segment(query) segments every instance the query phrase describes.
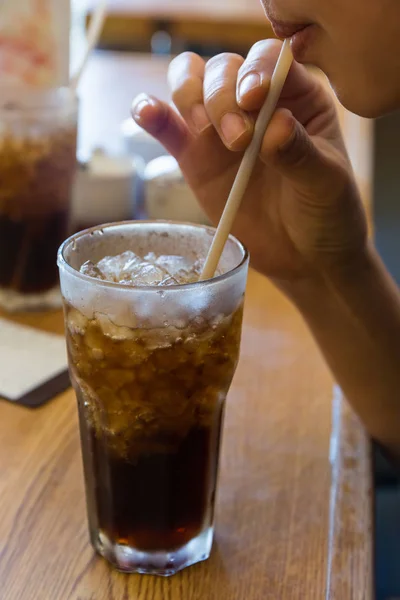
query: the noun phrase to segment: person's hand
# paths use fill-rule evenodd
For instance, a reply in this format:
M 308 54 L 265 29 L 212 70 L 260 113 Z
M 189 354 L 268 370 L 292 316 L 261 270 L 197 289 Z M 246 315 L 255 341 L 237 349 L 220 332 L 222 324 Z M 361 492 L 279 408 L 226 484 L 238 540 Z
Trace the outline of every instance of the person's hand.
M 309 276 L 348 261 L 366 246 L 366 221 L 340 131 L 333 101 L 326 88 L 301 65 L 294 64 L 287 79 L 278 108 L 267 130 L 260 155 L 236 220 L 233 232 L 249 248 L 254 268 L 278 281 L 288 281 Z M 255 120 L 268 91 L 271 76 L 281 48 L 281 41 L 270 40 L 256 43 L 245 60 L 237 54 L 221 54 L 206 62 L 193 53 L 184 53 L 173 60 L 168 74 L 175 108 L 152 97 L 141 95 L 133 103 L 132 113 L 136 122 L 161 142 L 178 161 L 184 175 L 211 220 L 216 224 L 222 212 L 245 149 L 250 141 Z

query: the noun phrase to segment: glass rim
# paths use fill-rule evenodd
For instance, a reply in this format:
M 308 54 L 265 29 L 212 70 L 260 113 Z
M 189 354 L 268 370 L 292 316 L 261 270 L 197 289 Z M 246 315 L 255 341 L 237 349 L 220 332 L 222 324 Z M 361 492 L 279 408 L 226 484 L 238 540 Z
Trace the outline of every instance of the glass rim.
M 232 240 L 241 249 L 243 256 L 239 263 L 233 268 L 224 273 L 213 278 L 184 284 L 180 284 L 165 286 L 155 285 L 133 286 L 120 283 L 102 280 L 82 273 L 70 265 L 67 261 L 64 255 L 67 246 L 81 237 L 90 235 L 96 231 L 113 227 L 119 227 L 125 225 L 131 225 L 136 226 L 153 224 L 187 226 L 200 230 L 207 230 L 215 234 L 216 228 L 210 226 L 181 221 L 163 220 L 151 220 L 129 220 L 116 222 L 112 222 L 88 228 L 70 236 L 60 246 L 57 253 L 57 265 L 79 279 L 101 287 L 105 287 L 133 292 L 159 292 L 161 290 L 166 292 L 191 289 L 210 286 L 229 279 L 242 270 L 249 261 L 249 253 L 245 245 L 234 236 L 230 234 L 228 239 Z

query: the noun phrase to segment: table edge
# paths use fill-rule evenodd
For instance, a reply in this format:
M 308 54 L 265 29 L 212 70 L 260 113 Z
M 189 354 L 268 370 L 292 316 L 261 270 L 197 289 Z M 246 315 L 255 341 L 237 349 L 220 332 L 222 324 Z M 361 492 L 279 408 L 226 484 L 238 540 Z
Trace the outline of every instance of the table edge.
M 374 499 L 372 445 L 370 438 L 359 420 L 348 404 L 339 388 L 335 387 L 334 392 L 332 416 L 332 428 L 330 458 L 331 464 L 331 487 L 327 574 L 326 600 L 344 600 L 350 597 L 355 600 L 371 600 L 375 599 L 374 586 Z M 358 581 L 355 580 L 355 569 L 358 573 Z

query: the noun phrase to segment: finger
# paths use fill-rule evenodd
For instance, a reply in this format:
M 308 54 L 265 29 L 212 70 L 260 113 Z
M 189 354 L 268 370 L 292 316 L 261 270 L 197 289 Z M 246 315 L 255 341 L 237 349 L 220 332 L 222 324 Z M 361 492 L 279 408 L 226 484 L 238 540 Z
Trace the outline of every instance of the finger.
M 132 103 L 131 113 L 134 121 L 160 142 L 166 149 L 171 154 L 178 160 L 183 154 L 190 143 L 191 135 L 187 125 L 181 117 L 172 107 L 165 103 L 160 101 L 152 96 L 141 94 Z
M 252 118 L 241 110 L 236 101 L 236 84 L 239 69 L 244 60 L 240 55 L 224 53 L 212 58 L 206 65 L 203 91 L 205 108 L 210 119 L 225 145 L 228 149 L 237 151 L 244 150 L 250 141 L 253 128 Z
M 203 100 L 203 83 L 205 67 L 205 61 L 199 56 L 190 52 L 186 52 L 176 57 L 171 63 L 168 72 L 168 80 L 172 95 L 172 99 L 176 107 L 194 134 L 200 134 L 211 125 L 210 121 L 205 110 Z
M 282 46 L 282 41 L 270 39 L 258 42 L 252 47 L 238 74 L 237 89 L 237 103 L 244 111 L 254 111 L 260 109 L 267 95 L 272 75 L 276 65 Z M 314 111 L 311 95 L 320 91 L 320 85 L 312 75 L 303 66 L 293 62 L 282 91 L 280 103 L 287 106 L 290 99 L 294 102 L 293 108 L 296 116 L 296 106 L 304 113 L 304 102 L 299 101 L 305 99 L 310 109 Z M 307 116 L 302 115 L 302 123 Z
M 303 189 L 308 191 L 312 190 L 323 200 L 324 192 L 333 185 L 332 176 L 337 177 L 338 170 L 333 170 L 325 153 L 317 146 L 301 124 L 297 121 L 289 110 L 280 108 L 276 111 L 271 121 L 264 138 L 261 150 L 261 157 L 264 162 L 271 165 L 296 186 L 299 191 Z

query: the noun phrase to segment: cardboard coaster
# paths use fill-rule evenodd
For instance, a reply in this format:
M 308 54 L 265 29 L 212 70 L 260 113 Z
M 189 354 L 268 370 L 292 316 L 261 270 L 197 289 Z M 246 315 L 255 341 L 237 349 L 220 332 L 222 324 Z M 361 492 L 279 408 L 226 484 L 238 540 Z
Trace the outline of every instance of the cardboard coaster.
M 64 336 L 44 332 L 30 327 L 26 327 L 0 318 L 0 398 L 31 407 L 38 407 L 66 389 L 70 384 L 65 340 Z

